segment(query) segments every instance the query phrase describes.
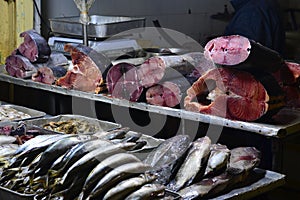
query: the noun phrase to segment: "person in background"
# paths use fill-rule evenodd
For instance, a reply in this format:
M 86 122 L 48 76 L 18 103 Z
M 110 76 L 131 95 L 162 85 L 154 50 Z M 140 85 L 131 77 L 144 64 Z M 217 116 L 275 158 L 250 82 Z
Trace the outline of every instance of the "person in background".
M 227 26 L 225 30 L 225 35 L 231 35 L 236 34 L 244 36 L 257 42 L 276 51 L 281 55 L 284 56 L 285 44 L 285 32 L 279 8 L 279 3 L 275 0 L 231 0 L 231 4 L 235 10 L 235 14 Z

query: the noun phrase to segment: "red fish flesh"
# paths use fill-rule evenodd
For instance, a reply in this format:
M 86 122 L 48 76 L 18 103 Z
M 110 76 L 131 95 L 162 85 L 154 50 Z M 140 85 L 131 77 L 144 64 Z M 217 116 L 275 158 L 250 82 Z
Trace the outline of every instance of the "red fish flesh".
M 187 97 L 185 97 L 184 103 L 185 109 L 192 111 L 224 117 L 231 119 L 246 121 L 253 121 L 259 119 L 268 112 L 266 111 L 273 109 L 277 106 L 281 106 L 281 101 L 277 102 L 273 106 L 270 102 L 270 97 L 264 86 L 262 85 L 260 81 L 256 80 L 254 76 L 247 72 L 226 68 L 217 68 L 209 71 L 198 79 L 187 91 Z
M 284 61 L 281 57 L 277 52 L 262 45 L 254 41 L 242 36 L 238 35 L 232 35 L 230 36 L 226 36 L 218 37 L 209 41 L 205 46 L 204 55 L 215 63 L 220 65 L 242 69 L 262 70 L 270 72 L 274 72 L 281 68 L 284 63 Z
M 38 33 L 34 30 L 27 30 L 29 31 L 22 32 L 19 36 L 24 38 L 24 42 L 18 47 L 18 52 L 29 59 L 31 63 L 32 62 L 47 62 L 51 53 L 51 50 L 45 38 L 44 38 Z
M 36 72 L 36 69 L 32 63 L 25 57 L 21 55 L 11 55 L 7 57 L 5 63 L 5 68 L 9 75 L 20 78 L 26 78 L 31 77 L 32 74 Z
M 124 99 L 135 102 L 138 101 L 142 93 L 144 88 L 141 86 L 140 81 L 137 75 L 137 71 L 135 66 L 131 64 L 125 63 L 120 63 L 111 67 L 108 72 L 106 76 L 106 80 L 108 92 L 114 97 Z
M 68 71 L 66 75 L 58 79 L 56 83 L 58 85 L 69 89 L 73 89 L 88 92 L 95 92 L 96 89 L 100 84 L 103 80 L 102 74 L 105 70 L 105 69 L 111 62 L 103 55 L 97 52 L 91 48 L 80 44 L 66 44 L 64 48 L 65 51 L 70 53 L 72 61 L 74 67 Z

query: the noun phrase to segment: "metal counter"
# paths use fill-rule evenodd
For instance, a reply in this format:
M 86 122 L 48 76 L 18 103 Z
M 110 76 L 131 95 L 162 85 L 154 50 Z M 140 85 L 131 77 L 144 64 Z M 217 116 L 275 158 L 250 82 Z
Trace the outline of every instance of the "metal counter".
M 58 86 L 39 83 L 28 80 L 12 77 L 4 73 L 0 73 L 0 81 L 11 83 L 17 85 L 46 91 L 58 94 L 87 99 L 88 100 L 101 102 L 123 107 L 127 108 L 131 108 L 152 113 L 169 116 L 182 119 L 205 123 L 208 124 L 237 129 L 244 131 L 252 132 L 267 136 L 278 137 L 283 137 L 300 131 L 300 110 L 293 110 L 286 108 L 282 109 L 277 115 L 277 116 L 282 122 L 275 124 L 269 124 L 253 122 L 247 122 L 241 121 L 231 120 L 216 116 L 209 115 L 187 111 L 183 109 L 179 109 L 157 106 L 151 105 L 146 103 L 142 103 L 130 102 L 129 101 L 115 98 L 111 98 L 109 95 L 103 94 L 96 94 L 84 92 L 73 90 L 69 90 Z

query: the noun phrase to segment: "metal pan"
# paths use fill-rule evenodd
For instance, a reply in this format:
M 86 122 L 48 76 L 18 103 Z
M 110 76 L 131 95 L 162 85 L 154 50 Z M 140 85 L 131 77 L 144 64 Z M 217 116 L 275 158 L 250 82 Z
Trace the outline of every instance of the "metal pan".
M 98 131 L 110 131 L 119 128 L 121 128 L 121 125 L 119 124 L 106 121 L 99 120 L 94 118 L 91 118 L 79 115 L 59 115 L 53 117 L 36 119 L 27 121 L 26 123 L 30 126 L 37 126 L 41 128 L 43 128 L 44 125 L 49 123 L 50 122 L 54 122 L 65 121 L 69 120 L 74 119 L 87 124 L 88 128 L 83 132 L 79 131 L 80 134 L 83 134 L 94 133 Z
M 1 121 L 0 120 L 0 124 L 6 121 L 17 121 L 30 120 L 32 119 L 44 117 L 46 114 L 47 113 L 43 112 L 28 108 L 22 106 L 12 105 L 6 104 L 8 105 L 0 105 L 0 107 L 5 108 L 11 108 L 19 112 L 21 112 L 29 115 L 30 117 L 20 119 L 10 120 L 9 119 L 4 121 L 5 120 Z
M 88 38 L 103 38 L 111 36 L 124 31 L 136 28 L 145 27 L 145 18 L 128 17 L 122 16 L 110 16 L 90 15 L 90 22 L 87 27 L 88 31 Z M 79 16 L 74 16 L 72 17 L 62 17 L 49 19 L 52 32 L 63 35 L 70 36 L 82 37 L 82 25 L 79 21 Z

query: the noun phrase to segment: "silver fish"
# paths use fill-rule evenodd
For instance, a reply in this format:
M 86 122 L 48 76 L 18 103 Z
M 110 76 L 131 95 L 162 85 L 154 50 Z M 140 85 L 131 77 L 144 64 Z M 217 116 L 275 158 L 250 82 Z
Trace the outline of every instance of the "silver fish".
M 0 135 L 0 145 L 7 144 L 11 144 L 16 141 L 16 137 L 5 135 Z
M 156 182 L 161 184 L 166 185 L 168 184 L 173 174 L 174 169 L 176 169 L 182 158 L 185 153 L 189 147 L 190 143 L 190 137 L 187 135 L 178 135 L 164 141 L 155 149 L 149 153 L 143 162 L 152 166 L 153 168 L 152 172 L 156 174 L 157 176 Z
M 119 144 L 114 144 L 102 147 L 100 147 L 92 151 L 85 155 L 73 164 L 64 175 L 61 180 L 59 184 L 54 188 L 53 192 L 55 193 L 62 190 L 67 188 L 76 178 L 80 178 L 81 175 L 83 171 L 85 176 L 89 175 L 88 174 L 95 166 L 106 158 L 114 154 L 120 153 L 125 151 L 126 148 L 131 147 L 135 144 L 133 143 L 117 143 Z
M 230 151 L 227 147 L 226 145 L 216 144 L 212 144 L 210 150 L 211 148 L 211 152 L 208 160 L 206 169 L 205 170 L 204 176 L 208 176 L 213 174 L 213 173 L 218 171 L 226 166 L 230 156 Z
M 86 200 L 91 199 L 93 199 L 102 195 L 114 185 L 124 180 L 138 175 L 150 169 L 150 166 L 145 164 L 141 162 L 136 162 L 132 163 L 128 163 L 120 166 L 114 169 L 107 174 L 102 178 L 91 192 Z
M 210 149 L 211 141 L 209 137 L 205 136 L 206 137 L 199 138 L 195 141 L 193 142 L 183 163 L 180 167 L 179 170 L 176 175 L 174 180 L 172 180 L 168 187 L 174 191 L 177 191 L 183 187 L 186 186 L 190 185 L 194 180 L 201 172 L 201 171 L 205 166 L 205 164 L 204 164 L 210 153 Z
M 103 200 L 122 200 L 131 193 L 135 191 L 145 184 L 149 183 L 155 180 L 156 176 L 155 175 L 144 173 L 146 174 L 141 174 L 140 176 L 131 178 L 123 181 L 118 184 L 112 188 L 107 192 L 103 198 Z
M 133 162 L 141 162 L 137 157 L 131 154 L 127 153 L 117 153 L 119 154 L 112 155 L 105 159 L 96 166 L 90 173 L 86 179 L 82 190 L 85 195 L 83 195 L 83 198 L 85 198 L 97 184 L 108 172 L 121 165 L 122 165 Z
M 13 155 L 18 148 L 20 146 L 16 144 L 4 144 L 0 146 L 0 157 L 5 157 Z
M 124 199 L 127 200 L 149 200 L 153 199 L 157 197 L 163 196 L 165 191 L 165 186 L 160 184 L 147 184 L 142 187 L 129 195 Z

